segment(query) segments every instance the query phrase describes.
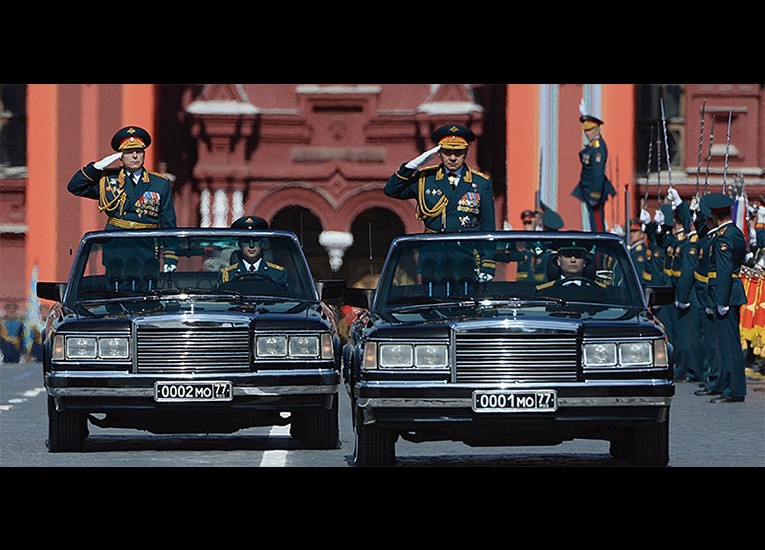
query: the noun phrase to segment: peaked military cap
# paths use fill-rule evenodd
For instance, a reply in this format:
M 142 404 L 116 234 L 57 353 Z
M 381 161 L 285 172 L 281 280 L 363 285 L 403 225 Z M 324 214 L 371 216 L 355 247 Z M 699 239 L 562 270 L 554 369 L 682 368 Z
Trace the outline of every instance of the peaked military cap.
M 580 121 L 584 130 L 588 130 L 599 126 L 605 123 L 601 120 L 591 115 L 583 115 L 580 117 Z
M 469 143 L 473 142 L 476 138 L 475 134 L 465 126 L 457 124 L 451 124 L 440 127 L 432 133 L 431 138 L 433 142 L 438 144 L 445 149 L 455 149 L 459 150 L 467 148 Z
M 533 220 L 535 216 L 535 212 L 531 210 L 524 210 L 521 215 L 521 218 L 523 222 L 529 221 Z
M 703 197 L 707 199 L 707 204 L 708 208 L 712 211 L 719 210 L 728 210 L 733 206 L 735 202 L 732 198 L 725 194 L 721 193 L 710 193 Z
M 556 231 L 563 227 L 564 223 L 563 220 L 559 214 L 553 210 L 548 208 L 543 211 L 541 220 L 543 225 L 544 229 Z
M 245 216 L 239 218 L 232 223 L 231 228 L 236 229 L 245 229 L 254 230 L 269 229 L 269 225 L 267 221 L 261 217 L 255 216 Z
M 637 230 L 642 231 L 643 229 L 641 220 L 637 218 L 633 218 L 630 222 L 630 226 L 629 227 L 630 231 L 633 231 Z
M 121 129 L 115 133 L 111 141 L 112 148 L 116 151 L 122 151 L 136 149 L 147 149 L 151 143 L 151 135 L 144 129 L 137 126 L 129 126 Z
M 564 256 L 570 256 L 574 255 L 578 257 L 583 257 L 587 254 L 587 249 L 584 245 L 580 244 L 575 241 L 571 241 L 571 242 L 564 245 L 560 246 L 558 250 L 558 254 Z

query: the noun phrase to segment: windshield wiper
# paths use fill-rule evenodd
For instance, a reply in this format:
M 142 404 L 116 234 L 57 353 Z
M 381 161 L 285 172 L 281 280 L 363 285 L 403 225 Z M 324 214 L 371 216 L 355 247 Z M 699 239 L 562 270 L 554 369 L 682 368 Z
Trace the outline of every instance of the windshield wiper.
M 467 296 L 458 300 L 454 299 L 427 297 L 421 297 L 399 300 L 394 300 L 387 303 L 385 309 L 399 311 L 405 311 L 425 309 L 430 309 L 442 307 L 475 307 L 479 304 L 475 298 Z M 414 301 L 417 303 L 402 304 L 401 302 Z

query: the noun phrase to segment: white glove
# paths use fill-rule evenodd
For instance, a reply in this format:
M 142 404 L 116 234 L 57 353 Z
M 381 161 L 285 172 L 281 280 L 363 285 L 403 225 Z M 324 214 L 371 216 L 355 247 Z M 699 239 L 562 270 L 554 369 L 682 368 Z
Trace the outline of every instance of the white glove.
M 110 165 L 114 162 L 121 158 L 123 153 L 122 152 L 119 152 L 109 155 L 98 161 L 93 164 L 96 169 L 102 170 Z
M 745 256 L 745 263 L 747 263 L 751 261 L 754 256 L 754 253 L 750 251 Z
M 650 215 L 648 211 L 644 209 L 641 209 L 639 219 L 640 217 L 640 221 L 644 224 L 649 224 L 651 220 Z
M 711 308 L 705 308 L 705 313 L 708 315 L 712 315 L 714 312 L 715 311 Z
M 667 196 L 670 200 L 674 208 L 676 208 L 682 203 L 682 199 L 680 197 L 678 192 L 672 187 L 670 187 L 667 193 Z
M 675 301 L 674 303 L 675 307 L 681 310 L 684 310 L 689 308 L 691 304 L 689 303 L 682 303 L 678 301 Z
M 478 275 L 478 280 L 481 282 L 488 282 L 492 280 L 493 279 L 493 275 L 488 273 L 479 272 Z
M 175 271 L 177 269 L 177 265 L 171 264 L 164 264 L 163 269 L 164 272 L 166 273 Z
M 690 210 L 695 212 L 699 210 L 700 208 L 700 200 L 697 194 L 692 199 L 690 205 Z
M 654 215 L 654 220 L 659 226 L 663 225 L 665 220 L 664 215 L 661 209 L 657 209 Z
M 416 170 L 418 168 L 436 154 L 440 149 L 440 145 L 438 145 L 433 148 L 420 155 L 414 159 L 408 162 L 405 166 L 410 169 Z
M 721 316 L 725 316 L 728 312 L 729 310 L 729 306 L 725 306 L 719 305 L 717 307 L 717 311 Z

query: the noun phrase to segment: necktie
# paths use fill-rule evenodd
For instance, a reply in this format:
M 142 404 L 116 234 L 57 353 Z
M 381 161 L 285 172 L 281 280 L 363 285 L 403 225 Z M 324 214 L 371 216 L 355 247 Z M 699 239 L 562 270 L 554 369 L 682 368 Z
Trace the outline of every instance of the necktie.
M 448 179 L 453 189 L 457 187 L 456 186 L 459 180 L 459 177 L 455 174 L 457 173 L 449 172 L 448 175 Z
M 250 272 L 254 272 L 255 271 L 255 267 L 254 264 L 251 264 L 248 269 Z

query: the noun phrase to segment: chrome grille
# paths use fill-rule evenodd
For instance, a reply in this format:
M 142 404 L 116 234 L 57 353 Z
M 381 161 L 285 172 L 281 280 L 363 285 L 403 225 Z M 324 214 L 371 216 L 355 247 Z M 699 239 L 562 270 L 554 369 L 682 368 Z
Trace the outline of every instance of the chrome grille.
M 171 328 L 139 325 L 136 330 L 137 352 L 137 372 L 142 373 L 223 372 L 235 372 L 248 371 L 250 362 L 250 340 L 248 327 L 214 326 Z
M 456 335 L 456 382 L 460 383 L 545 382 L 569 382 L 577 380 L 577 341 L 575 336 L 549 334 L 479 333 L 458 333 Z

